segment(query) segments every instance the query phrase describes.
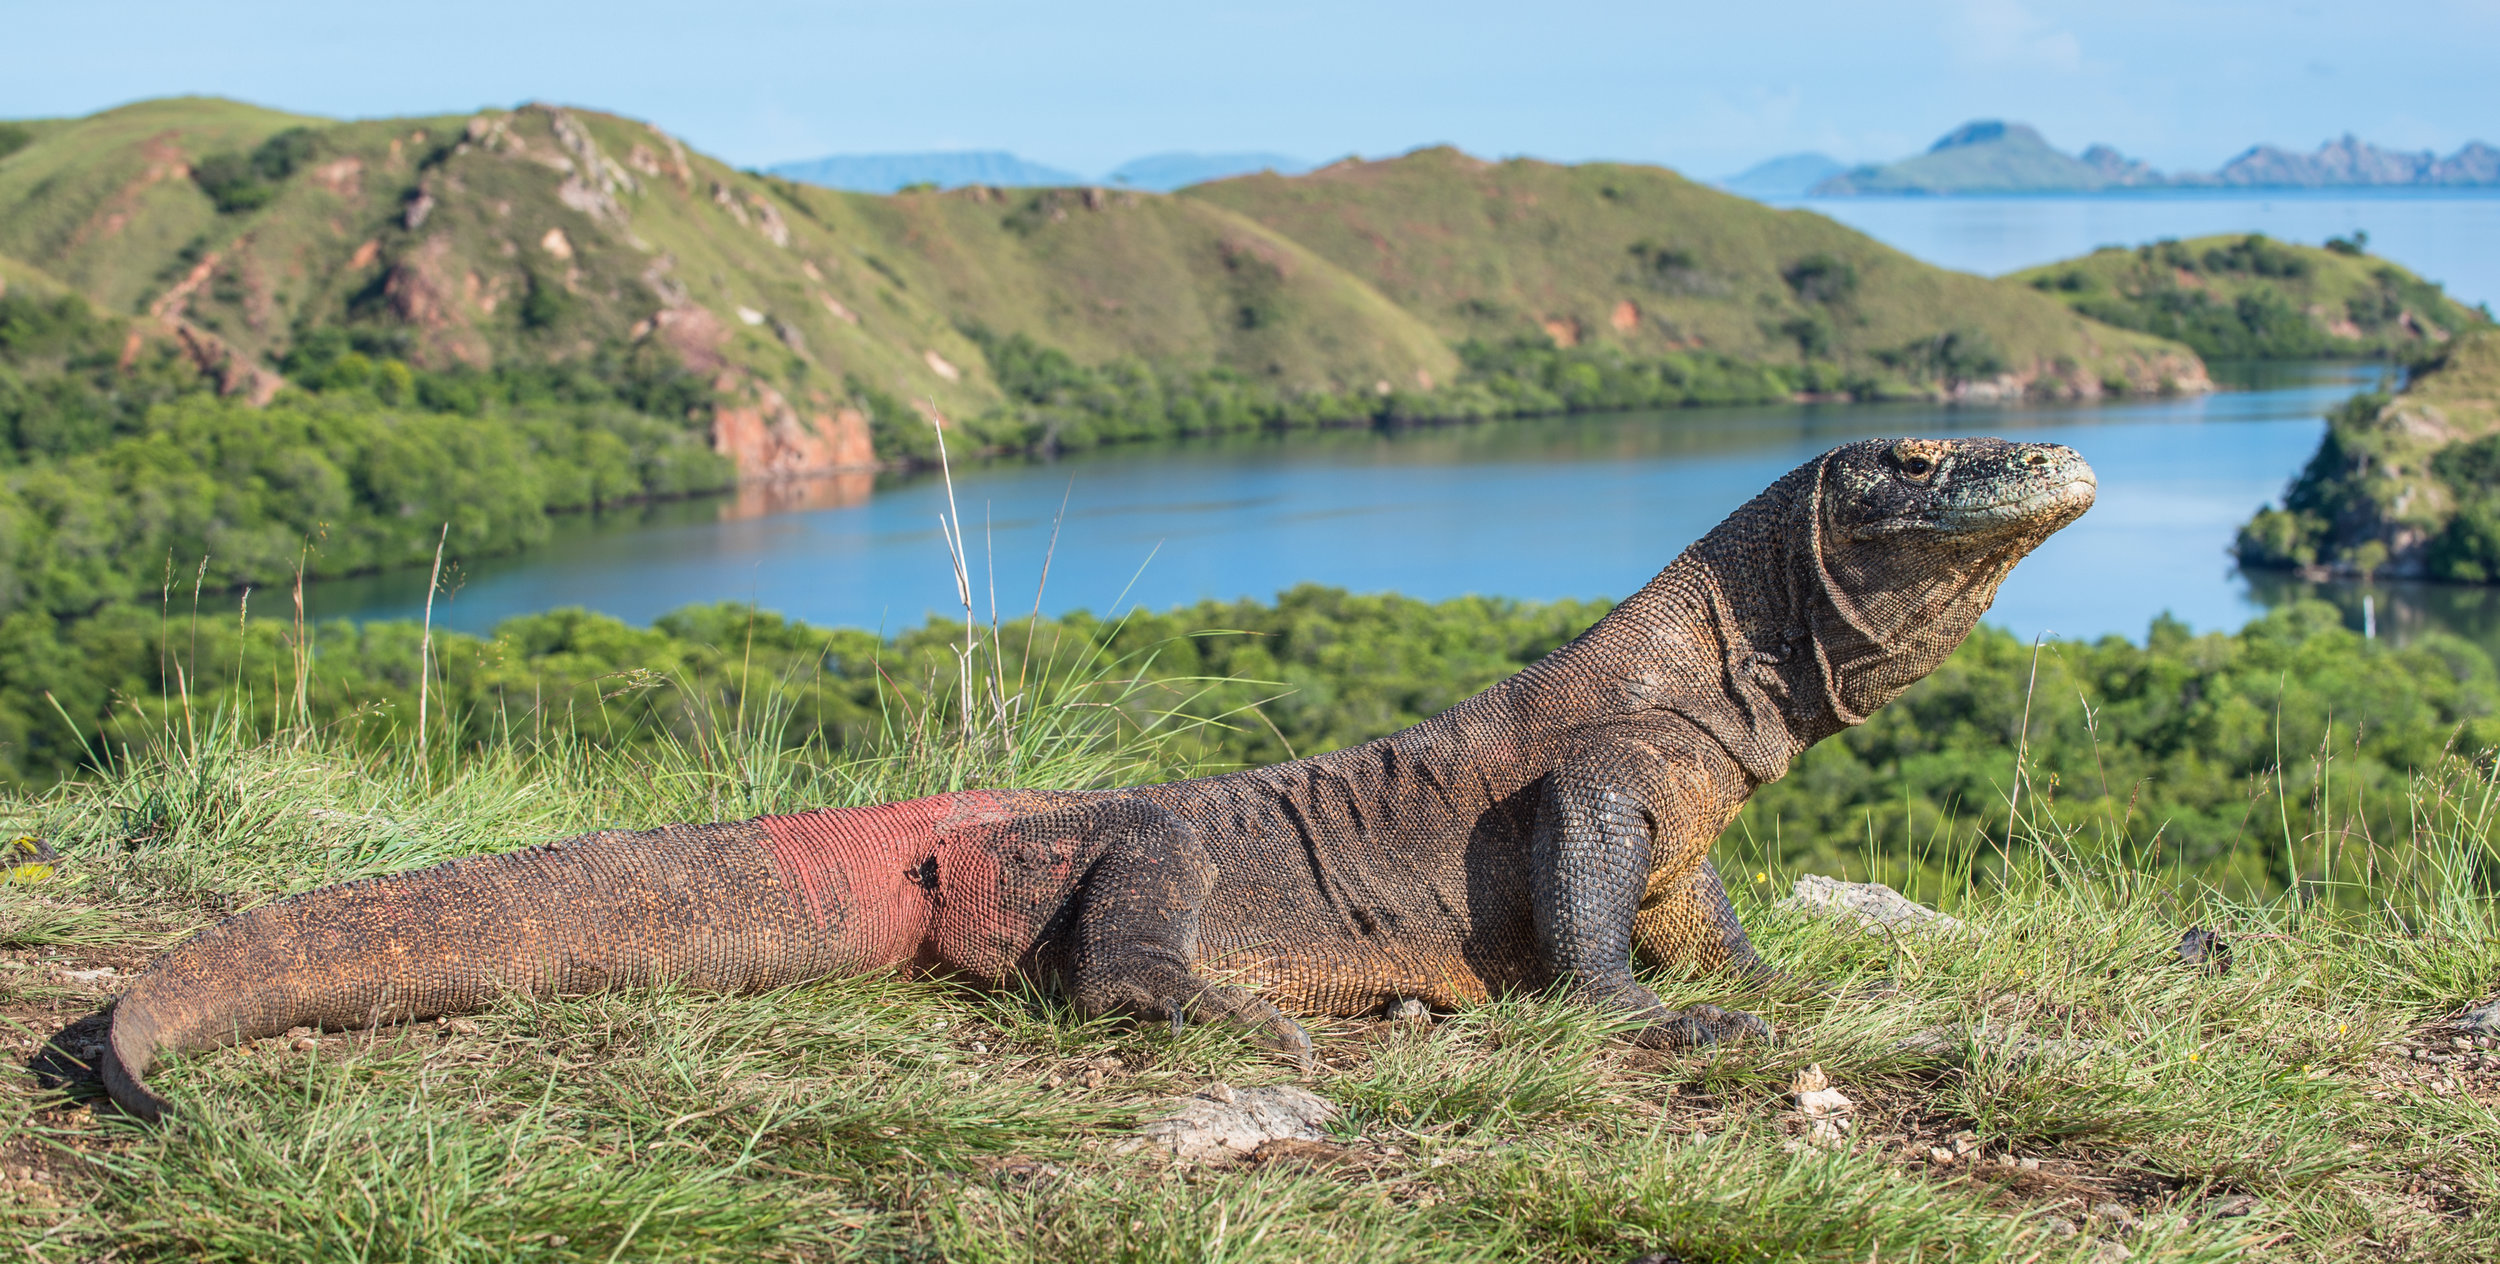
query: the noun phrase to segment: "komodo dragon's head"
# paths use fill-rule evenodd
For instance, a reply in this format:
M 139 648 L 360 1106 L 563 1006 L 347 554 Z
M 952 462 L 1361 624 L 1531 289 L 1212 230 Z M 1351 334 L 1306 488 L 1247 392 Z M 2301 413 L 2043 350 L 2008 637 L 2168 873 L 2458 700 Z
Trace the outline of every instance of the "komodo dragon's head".
M 1874 440 L 1838 447 L 1816 463 L 1803 513 L 1793 518 L 1789 548 L 1792 577 L 1803 586 L 1819 587 L 1824 600 L 1807 603 L 1837 720 L 1853 724 L 1935 668 L 1972 630 L 2016 562 L 2092 506 L 2098 483 L 2079 454 L 2062 445 L 1965 438 Z

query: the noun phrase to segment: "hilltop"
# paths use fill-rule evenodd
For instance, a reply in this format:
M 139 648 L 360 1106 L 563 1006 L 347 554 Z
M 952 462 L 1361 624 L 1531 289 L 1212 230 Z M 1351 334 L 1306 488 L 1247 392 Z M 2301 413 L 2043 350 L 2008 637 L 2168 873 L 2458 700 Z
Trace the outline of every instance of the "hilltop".
M 2265 507 L 2242 530 L 2234 550 L 2243 566 L 2294 568 L 2316 575 L 2413 577 L 2472 583 L 2500 583 L 2500 331 L 2487 326 L 2459 334 L 2400 394 L 2358 396 L 2333 415 L 2319 450 L 2287 490 L 2281 507 Z
M 886 196 L 840 192 L 728 167 L 645 122 L 551 104 L 424 118 L 331 122 L 215 99 L 177 98 L 19 126 L 25 142 L 0 165 L 0 279 L 79 294 L 141 335 L 174 342 L 228 393 L 259 401 L 322 376 L 341 336 L 374 362 L 398 361 L 418 374 L 501 372 L 512 365 L 629 366 L 697 374 L 715 398 L 691 420 L 752 479 L 925 455 L 930 417 L 945 417 L 974 449 L 1047 447 L 1245 425 L 1277 425 L 1825 394 L 2079 395 L 2198 387 L 2203 367 L 2176 345 L 2091 323 L 2046 298 L 1929 267 L 1817 215 L 1768 210 L 1651 167 L 1483 162 L 1446 150 L 1198 185 L 1179 196 L 1094 188 L 1009 189 L 987 184 Z M 1612 386 L 1580 390 L 1574 364 Z
M 1153 154 L 1129 161 L 1109 171 L 1103 179 L 1110 184 L 1159 192 L 1171 192 L 1190 185 L 1262 171 L 1272 171 L 1286 175 L 1297 175 L 1309 170 L 1314 164 L 1291 156 L 1272 152 L 1230 152 L 1208 153 L 1177 151 Z
M 2036 130 L 2024 124 L 1985 120 L 1965 124 L 1937 140 L 1925 153 L 1889 164 L 1858 167 L 1828 178 L 1812 188 L 1815 195 L 2059 192 L 2100 190 L 2113 182 L 2104 168 L 2057 150 Z
M 1488 163 L 1445 147 L 1386 160 L 1341 162 L 1300 177 L 1251 176 L 1188 188 L 1179 199 L 1216 204 L 1280 233 L 1357 276 L 1454 343 L 1543 337 L 1563 346 L 1603 345 L 1637 357 L 1703 348 L 1752 361 L 1828 363 L 1907 387 L 1943 378 L 1964 395 L 2081 395 L 2202 385 L 2203 370 L 2165 344 L 2099 324 L 2015 288 L 1933 267 L 1812 212 L 1772 210 L 1658 168 L 1606 163 L 1566 166 L 1525 159 Z
M 2398 265 L 2367 255 L 2367 234 L 2332 240 L 2323 248 L 2278 242 L 2256 234 L 2235 234 L 2102 249 L 2082 258 L 2024 270 L 2006 278 L 2057 298 L 2096 320 L 2179 340 L 2207 358 L 2288 359 L 2373 356 L 2411 358 L 2427 353 L 2460 332 L 2490 324 L 2489 317 L 2446 296 L 2439 287 Z
M 2078 157 L 2057 149 L 2031 126 L 2001 120 L 1977 120 L 1948 132 L 1924 153 L 1890 163 L 1859 166 L 1821 180 L 1809 190 L 1815 196 L 1935 194 L 2080 193 L 2169 188 L 2500 187 L 2500 150 L 2477 140 L 2444 159 L 2429 151 L 2392 151 L 2346 135 L 2304 155 L 2269 145 L 2252 146 L 2213 171 L 2163 173 L 2104 144 L 2091 145 Z

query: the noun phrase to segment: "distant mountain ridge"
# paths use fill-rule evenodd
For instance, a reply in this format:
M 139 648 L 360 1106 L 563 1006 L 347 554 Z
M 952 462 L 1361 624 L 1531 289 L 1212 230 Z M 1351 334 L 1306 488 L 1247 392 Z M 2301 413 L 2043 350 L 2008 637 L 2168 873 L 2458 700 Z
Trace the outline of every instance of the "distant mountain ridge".
M 1085 183 L 1082 177 L 1065 170 L 1031 162 L 1007 151 L 948 151 L 938 152 L 830 155 L 809 160 L 782 163 L 765 168 L 770 174 L 838 190 L 886 194 L 917 186 L 934 185 L 943 188 L 982 185 L 1001 187 L 1051 187 Z
M 1156 192 L 1170 192 L 1207 181 L 1266 171 L 1288 176 L 1302 174 L 1317 165 L 1290 156 L 1269 152 L 1204 153 L 1175 151 L 1149 155 L 1129 161 L 1106 174 L 1106 183 Z
M 1196 183 L 1265 171 L 1296 176 L 1317 165 L 1285 154 L 1264 151 L 1207 153 L 1171 150 L 1130 160 L 1096 180 L 1064 169 L 1031 161 L 1004 150 L 841 154 L 781 163 L 764 168 L 768 174 L 841 191 L 889 194 L 916 187 L 1058 187 L 1104 184 L 1155 192 L 1170 192 Z
M 1813 196 L 2103 192 L 2163 188 L 2500 187 L 2500 148 L 2475 140 L 2444 159 L 2430 151 L 2395 151 L 2346 135 L 2304 155 L 2270 145 L 2253 146 L 2214 171 L 2164 173 L 2105 144 L 2094 144 L 2077 156 L 2060 151 L 2029 125 L 2001 120 L 1976 120 L 1948 132 L 1923 153 L 1891 163 L 1862 165 L 1828 176 L 1804 191 Z
M 2448 158 L 2439 158 L 2431 151 L 2399 151 L 2382 148 L 2348 134 L 2304 156 L 2269 145 L 2254 146 L 2225 164 L 2214 176 L 2220 184 L 2251 187 L 2323 187 L 2428 185 L 2445 186 L 2500 186 L 2500 149 L 2480 141 L 2469 142 Z
M 1758 199 L 1803 196 L 1807 191 L 1823 181 L 1848 170 L 1847 165 L 1821 152 L 1801 152 L 1772 158 L 1720 181 L 1718 186 L 1729 192 Z

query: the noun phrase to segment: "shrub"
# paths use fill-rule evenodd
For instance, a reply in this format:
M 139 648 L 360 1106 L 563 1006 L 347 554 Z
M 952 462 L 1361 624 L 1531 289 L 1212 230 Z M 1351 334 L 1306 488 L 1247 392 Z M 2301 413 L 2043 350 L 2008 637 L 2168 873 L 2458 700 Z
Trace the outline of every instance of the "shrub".
M 1859 279 L 1855 265 L 1830 253 L 1818 252 L 1798 260 L 1782 271 L 1783 278 L 1800 301 L 1827 305 L 1845 302 L 1854 295 Z

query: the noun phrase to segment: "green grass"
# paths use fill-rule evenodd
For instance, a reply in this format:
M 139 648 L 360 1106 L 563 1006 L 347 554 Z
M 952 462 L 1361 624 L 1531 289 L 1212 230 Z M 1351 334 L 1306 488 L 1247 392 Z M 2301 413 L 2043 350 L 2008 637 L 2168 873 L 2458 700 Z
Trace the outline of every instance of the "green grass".
M 2107 246 L 2087 256 L 2016 272 L 2005 279 L 2055 297 L 2093 319 L 2178 340 L 2208 358 L 2292 360 L 2368 356 L 2415 359 L 2434 353 L 2452 336 L 2490 325 L 2490 317 L 2445 295 L 2439 286 L 2394 263 L 2368 255 L 2347 239 L 2338 250 L 2276 242 L 2259 235 L 2238 234 L 2151 243 L 2134 248 Z
M 137 1128 L 96 1107 L 92 1083 L 11 1076 L 0 1094 L 0 1238 L 34 1259 L 266 1259 L 1623 1260 L 1662 1250 L 1684 1260 L 2082 1260 L 2116 1240 L 2145 1260 L 2489 1259 L 2500 1236 L 2500 1073 L 2400 1061 L 2391 1051 L 2500 982 L 2496 788 L 2478 762 L 2451 761 L 2403 786 L 2414 831 L 2345 891 L 2250 903 L 2138 869 L 2090 827 L 2041 814 L 2004 864 L 1978 865 L 1976 837 L 1945 849 L 1965 937 L 1871 937 L 1772 903 L 1780 883 L 1747 881 L 1751 856 L 1723 854 L 1757 943 L 1798 978 L 1739 1001 L 1775 1022 L 1778 1043 L 1701 1052 L 1639 1051 L 1600 1016 L 1541 996 L 1514 997 L 1426 1024 L 1323 1022 L 1310 1087 L 1345 1108 L 1329 1135 L 1347 1164 L 1179 1167 L 1122 1145 L 1158 1103 L 1216 1080 L 1250 1086 L 1294 1077 L 1223 1031 L 1081 1020 L 1054 998 L 884 977 L 835 980 L 752 998 L 645 992 L 503 1006 L 468 1020 L 258 1043 L 174 1062 L 158 1083 L 191 1113 L 168 1128 Z M 215 916 L 291 890 L 596 828 L 881 800 L 967 784 L 1110 786 L 1186 772 L 1172 734 L 1115 726 L 1115 709 L 1083 705 L 1082 678 L 971 725 L 937 707 L 899 718 L 884 744 L 841 752 L 781 742 L 783 716 L 725 714 L 688 739 L 617 752 L 551 739 L 470 749 L 355 746 L 300 728 L 265 736 L 207 713 L 82 780 L 0 801 L 0 824 L 52 837 L 66 861 L 51 881 L 0 888 L 0 1005 L 20 1051 L 89 1056 L 105 983 L 61 971 L 135 967 Z M 1857 1105 L 1842 1145 L 1810 1144 L 1788 1087 L 1816 1065 Z M 2167 959 L 2188 924 L 2220 928 L 2235 950 L 2220 976 Z M 1720 980 L 1656 976 L 1671 1002 L 1732 1001 Z

